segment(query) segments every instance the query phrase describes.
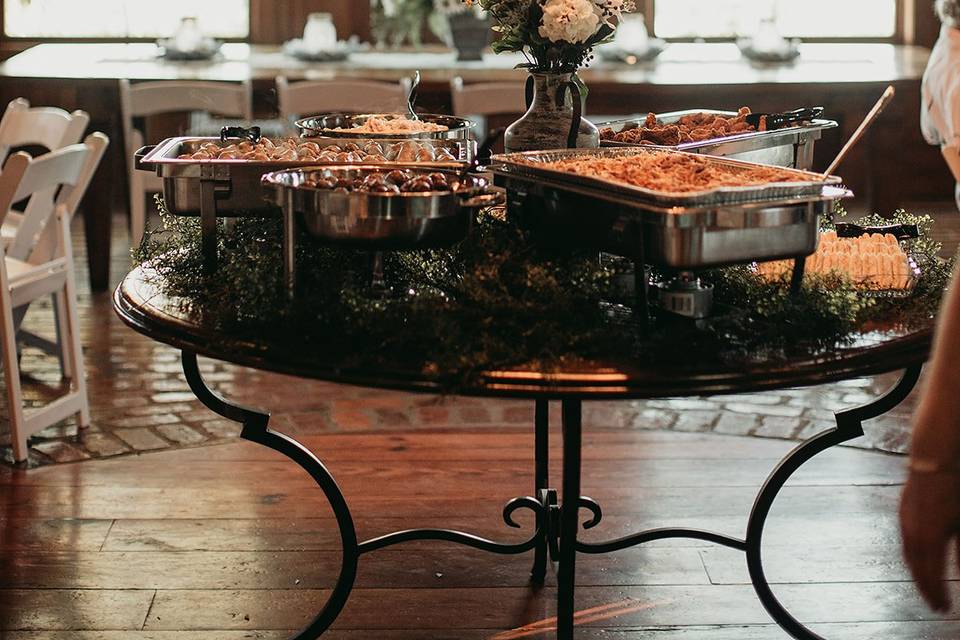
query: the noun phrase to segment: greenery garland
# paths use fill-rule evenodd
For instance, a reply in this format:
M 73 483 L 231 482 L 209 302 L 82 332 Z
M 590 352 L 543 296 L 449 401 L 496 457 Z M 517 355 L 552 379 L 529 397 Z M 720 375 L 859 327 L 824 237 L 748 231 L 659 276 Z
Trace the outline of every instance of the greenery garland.
M 281 225 L 278 219 L 239 219 L 229 226 L 221 224 L 219 236 L 221 263 L 215 276 L 203 275 L 198 220 L 168 215 L 160 202 L 163 228 L 148 235 L 134 260 L 152 265 L 164 294 L 182 299 L 209 327 L 242 339 L 258 340 L 346 366 L 384 367 L 435 373 L 456 385 L 489 368 L 529 365 L 551 370 L 579 361 L 675 363 L 678 343 L 703 362 L 745 363 L 751 360 L 815 355 L 851 342 L 865 326 L 879 324 L 921 328 L 931 325 L 952 271 L 952 261 L 939 258 L 940 245 L 927 239 L 913 241 L 910 250 L 924 273 L 912 297 L 889 301 L 864 296 L 840 276 L 807 277 L 801 295 L 791 297 L 785 282 L 764 282 L 747 266 L 711 270 L 700 275 L 713 286 L 719 306 L 714 318 L 696 323 L 661 315 L 646 330 L 613 303 L 616 277 L 624 273 L 624 263 L 598 263 L 596 253 L 560 254 L 543 251 L 521 229 L 490 212 L 481 213 L 469 238 L 452 249 L 385 253 L 385 276 L 392 295 L 384 295 L 371 287 L 371 256 L 367 252 L 324 246 L 303 235 L 298 242 L 298 295 L 291 302 L 284 292 L 281 253 Z M 867 218 L 858 224 L 917 224 L 928 239 L 933 220 L 899 212 L 891 219 Z

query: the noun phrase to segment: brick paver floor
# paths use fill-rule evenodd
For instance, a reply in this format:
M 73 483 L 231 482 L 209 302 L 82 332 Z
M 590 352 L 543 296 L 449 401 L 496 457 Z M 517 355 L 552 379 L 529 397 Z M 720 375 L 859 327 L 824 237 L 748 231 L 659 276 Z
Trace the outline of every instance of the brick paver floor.
M 214 444 L 239 436 L 239 426 L 217 417 L 194 400 L 181 374 L 178 351 L 143 337 L 126 328 L 114 314 L 109 293 L 91 295 L 87 284 L 81 225 L 78 220 L 75 235 L 79 275 L 82 334 L 93 421 L 92 427 L 79 434 L 75 422 L 67 421 L 38 435 L 32 442 L 30 465 L 41 465 Z M 534 406 L 529 402 L 430 397 L 309 382 L 248 370 L 206 360 L 202 366 L 208 380 L 233 399 L 274 411 L 274 426 L 287 433 L 366 432 L 421 429 L 530 429 Z M 895 381 L 890 375 L 877 379 L 862 379 L 824 387 L 718 398 L 586 404 L 585 424 L 589 426 L 709 432 L 782 439 L 801 439 L 833 426 L 833 412 L 872 400 Z M 25 392 L 30 402 L 39 402 L 55 393 L 60 380 L 57 360 L 29 348 L 23 356 Z M 910 401 L 892 414 L 868 424 L 868 437 L 857 445 L 902 453 L 907 447 Z M 117 282 L 127 269 L 125 221 L 117 218 L 112 274 Z M 26 326 L 49 336 L 51 327 L 49 304 L 37 304 L 29 313 Z M 0 461 L 12 461 L 9 447 L 0 447 Z

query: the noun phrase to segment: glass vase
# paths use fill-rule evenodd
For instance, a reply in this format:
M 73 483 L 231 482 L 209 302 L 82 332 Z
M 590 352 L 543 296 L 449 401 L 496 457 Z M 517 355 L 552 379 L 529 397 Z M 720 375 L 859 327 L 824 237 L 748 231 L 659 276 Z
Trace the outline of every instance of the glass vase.
M 584 86 L 574 73 L 532 73 L 528 82 L 532 83 L 533 94 L 526 114 L 508 128 L 505 134 L 505 148 L 507 152 L 533 151 L 549 149 L 576 148 L 598 148 L 600 144 L 599 129 L 583 117 L 586 99 Z

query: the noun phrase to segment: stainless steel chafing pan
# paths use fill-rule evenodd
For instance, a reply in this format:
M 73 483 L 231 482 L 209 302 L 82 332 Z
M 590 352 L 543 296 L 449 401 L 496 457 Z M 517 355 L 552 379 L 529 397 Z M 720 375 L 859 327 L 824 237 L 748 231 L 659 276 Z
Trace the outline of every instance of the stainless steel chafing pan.
M 813 168 L 815 143 L 822 137 L 823 131 L 838 127 L 837 122 L 824 119 L 816 119 L 809 122 L 785 128 L 762 132 L 754 131 L 696 142 L 683 143 L 679 145 L 657 147 L 700 154 L 755 162 L 777 166 L 808 170 Z M 702 109 L 693 109 L 657 115 L 659 121 L 664 124 L 674 124 L 684 116 L 702 113 L 729 118 L 737 116 L 736 112 Z M 598 124 L 600 128 L 608 127 L 618 132 L 642 126 L 647 116 L 639 115 Z M 638 144 L 605 140 L 601 144 L 605 147 L 638 147 Z
M 265 173 L 317 164 L 317 160 L 277 161 L 215 160 L 180 159 L 181 155 L 194 152 L 207 143 L 220 143 L 220 139 L 211 137 L 179 137 L 167 139 L 154 147 L 144 148 L 137 153 L 136 164 L 139 169 L 156 172 L 163 180 L 163 191 L 166 207 L 171 213 L 179 215 L 199 215 L 204 205 L 204 190 L 209 188 L 216 192 L 216 212 L 218 216 L 260 216 L 276 213 L 275 206 L 264 201 L 260 179 Z M 469 140 L 416 140 L 416 144 L 446 149 L 455 157 L 455 161 L 387 161 L 392 165 L 466 171 L 475 160 L 476 142 Z M 352 143 L 362 146 L 380 139 L 317 139 L 311 141 L 323 148 L 335 145 L 342 146 Z M 384 148 L 397 143 L 397 140 L 382 140 Z M 321 164 L 339 164 L 334 162 L 325 162 Z M 377 164 L 366 160 L 365 164 Z
M 465 238 L 470 230 L 476 208 L 504 204 L 503 193 L 491 188 L 483 178 L 471 177 L 471 186 L 457 191 L 439 191 L 420 193 L 381 194 L 362 191 L 343 192 L 309 186 L 307 182 L 316 177 L 333 177 L 353 181 L 375 173 L 385 173 L 390 170 L 374 165 L 359 165 L 339 167 L 313 167 L 282 171 L 264 175 L 261 181 L 270 193 L 271 201 L 283 210 L 284 226 L 284 259 L 288 290 L 294 291 L 296 278 L 295 248 L 298 226 L 325 242 L 375 251 L 388 250 L 408 250 L 449 246 Z M 460 173 L 446 172 L 451 180 L 462 178 Z M 429 173 L 421 169 L 414 169 L 414 173 Z
M 841 178 L 817 173 L 774 167 L 791 175 L 791 181 L 740 187 L 719 187 L 704 191 L 676 193 L 663 192 L 550 168 L 545 164 L 577 157 L 606 158 L 617 159 L 655 153 L 689 154 L 657 148 L 641 147 L 615 149 L 576 149 L 528 152 L 497 155 L 492 158 L 490 169 L 496 174 L 517 178 L 524 177 L 530 180 L 543 180 L 586 190 L 587 194 L 600 198 L 615 197 L 636 204 L 644 204 L 656 207 L 712 207 L 736 205 L 752 202 L 818 196 L 825 185 L 839 185 Z M 706 162 L 736 171 L 743 171 L 757 168 L 758 164 L 724 158 L 708 157 Z
M 457 191 L 438 191 L 423 193 L 380 194 L 363 191 L 344 192 L 307 186 L 310 178 L 335 177 L 352 181 L 376 173 L 387 173 L 389 169 L 372 165 L 337 167 L 312 167 L 276 172 L 263 176 L 262 183 L 271 193 L 271 201 L 286 212 L 292 212 L 310 234 L 325 241 L 376 249 L 411 249 L 445 246 L 463 239 L 468 231 L 473 217 L 472 209 L 497 203 L 497 197 L 483 178 L 470 178 L 474 186 Z M 460 174 L 447 171 L 451 180 L 458 179 Z M 414 173 L 429 173 L 421 169 Z
M 361 133 L 350 130 L 362 125 L 372 117 L 393 118 L 405 118 L 407 114 L 358 114 L 329 113 L 314 116 L 300 120 L 296 124 L 302 137 L 307 138 L 332 137 L 343 138 L 416 139 L 467 139 L 476 125 L 473 121 L 458 117 L 436 114 L 418 114 L 419 120 L 447 127 L 445 131 L 389 134 L 377 133 Z
M 531 231 L 537 242 L 562 248 L 599 250 L 627 257 L 642 263 L 681 270 L 691 270 L 759 261 L 802 257 L 812 254 L 817 248 L 819 216 L 830 212 L 838 200 L 852 195 L 848 190 L 834 186 L 835 180 L 812 182 L 800 188 L 796 185 L 733 192 L 737 195 L 702 195 L 683 203 L 651 197 L 649 193 L 612 188 L 608 185 L 563 172 L 553 172 L 547 175 L 526 171 L 515 171 L 513 166 L 492 166 L 497 183 L 507 189 L 509 215 Z M 714 159 L 723 164 L 731 161 Z

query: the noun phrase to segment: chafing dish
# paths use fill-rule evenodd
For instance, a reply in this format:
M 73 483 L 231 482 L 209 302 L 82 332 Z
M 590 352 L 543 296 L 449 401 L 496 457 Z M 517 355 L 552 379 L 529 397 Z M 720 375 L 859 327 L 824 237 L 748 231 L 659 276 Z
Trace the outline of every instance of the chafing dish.
M 238 129 L 225 129 L 221 137 L 181 137 L 168 139 L 155 146 L 143 148 L 136 153 L 135 162 L 137 169 L 155 172 L 162 178 L 164 199 L 167 210 L 174 215 L 200 216 L 204 247 L 208 269 L 215 269 L 217 261 L 216 234 L 216 220 L 220 217 L 262 217 L 279 215 L 276 203 L 265 200 L 261 178 L 265 173 L 317 164 L 317 160 L 279 161 L 217 160 L 179 159 L 182 154 L 195 152 L 203 144 L 212 142 L 225 144 L 234 139 L 226 136 L 240 135 L 240 139 L 259 140 L 258 131 Z M 471 167 L 476 155 L 476 142 L 469 140 L 418 140 L 417 143 L 448 149 L 458 159 L 453 162 L 389 162 L 390 166 L 449 170 L 463 172 Z M 365 138 L 361 139 L 347 139 L 311 140 L 322 147 L 353 142 L 368 143 L 378 139 Z M 396 140 L 388 140 L 384 144 L 393 144 Z
M 387 173 L 387 169 L 372 164 L 340 167 L 313 167 L 275 172 L 263 176 L 262 182 L 269 192 L 270 201 L 282 209 L 284 222 L 284 254 L 288 285 L 292 291 L 295 284 L 295 251 L 297 228 L 303 228 L 314 237 L 326 242 L 376 251 L 387 250 L 408 250 L 449 246 L 465 238 L 472 224 L 476 209 L 503 203 L 502 193 L 492 190 L 484 178 L 470 177 L 470 186 L 456 191 L 385 194 L 357 191 L 345 192 L 308 186 L 308 182 L 319 177 L 334 177 L 352 181 L 376 173 Z M 445 172 L 452 180 L 461 177 L 459 172 Z M 421 168 L 414 173 L 429 173 Z
M 813 167 L 815 142 L 821 138 L 824 131 L 838 126 L 837 122 L 824 119 L 816 119 L 809 122 L 786 128 L 763 132 L 755 131 L 697 142 L 684 143 L 676 146 L 662 146 L 656 147 L 700 154 L 755 162 L 777 166 L 807 170 Z M 673 124 L 688 115 L 703 113 L 730 118 L 738 116 L 736 112 L 702 109 L 694 109 L 658 114 L 658 120 L 665 124 Z M 643 125 L 647 115 L 639 115 L 598 124 L 600 128 L 609 127 L 618 132 Z M 603 140 L 602 147 L 628 147 L 637 148 L 637 144 Z
M 434 114 L 417 114 L 421 121 L 447 127 L 445 131 L 390 134 L 376 133 L 361 133 L 350 130 L 361 125 L 372 117 L 405 118 L 406 114 L 361 114 L 357 115 L 334 113 L 332 114 L 322 114 L 299 120 L 296 124 L 302 137 L 310 139 L 332 137 L 336 138 L 391 139 L 469 139 L 471 130 L 477 125 L 472 121 L 458 117 Z
M 167 209 L 175 215 L 199 215 L 204 205 L 204 191 L 207 186 L 213 187 L 217 195 L 214 201 L 217 216 L 259 216 L 275 212 L 274 206 L 264 201 L 259 179 L 266 173 L 317 164 L 317 160 L 279 161 L 214 160 L 180 159 L 181 155 L 194 152 L 204 144 L 212 142 L 219 143 L 221 139 L 212 137 L 178 137 L 168 139 L 153 147 L 147 147 L 137 152 L 136 164 L 138 169 L 156 172 L 163 180 L 163 193 Z M 476 152 L 476 142 L 469 140 L 417 140 L 417 144 L 446 149 L 455 157 L 456 161 L 396 162 L 388 158 L 388 162 L 406 167 L 418 167 L 465 171 L 472 165 Z M 379 139 L 340 138 L 310 140 L 322 148 L 353 143 L 363 145 Z M 395 144 L 397 140 L 385 140 L 383 146 Z M 332 162 L 322 162 L 325 166 L 339 164 Z M 364 164 L 378 164 L 366 160 Z
M 817 248 L 819 216 L 830 212 L 837 201 L 853 194 L 838 186 L 839 179 L 796 170 L 797 182 L 751 187 L 725 188 L 694 194 L 665 194 L 530 165 L 529 160 L 551 161 L 577 153 L 615 157 L 653 151 L 636 148 L 539 152 L 496 156 L 491 167 L 496 183 L 507 188 L 508 213 L 532 232 L 539 242 L 561 247 L 599 250 L 630 258 L 640 263 L 680 270 L 697 270 L 710 267 L 807 256 Z M 731 166 L 753 166 L 749 163 L 711 157 L 708 161 Z

